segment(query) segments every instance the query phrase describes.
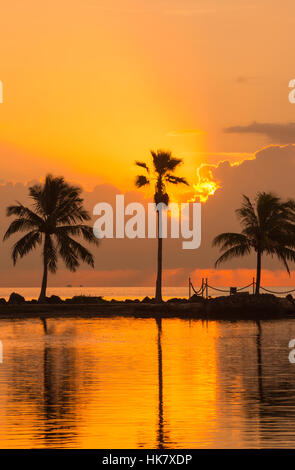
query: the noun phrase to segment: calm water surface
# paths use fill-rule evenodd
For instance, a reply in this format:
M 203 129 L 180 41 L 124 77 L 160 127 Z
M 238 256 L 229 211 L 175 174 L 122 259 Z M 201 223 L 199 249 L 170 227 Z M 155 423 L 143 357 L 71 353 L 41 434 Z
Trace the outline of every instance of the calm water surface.
M 288 359 L 290 339 L 295 338 L 295 325 L 293 321 L 260 322 L 216 322 L 186 321 L 175 319 L 155 320 L 113 318 L 109 319 L 50 319 L 45 326 L 40 320 L 0 320 L 0 336 L 3 346 L 3 362 L 0 366 L 0 448 L 36 448 L 53 447 L 76 448 L 154 448 L 295 447 L 295 365 L 290 364 Z
M 146 296 L 153 297 L 155 296 L 155 287 L 82 287 L 84 286 L 79 287 L 48 287 L 47 292 L 47 296 L 57 295 L 64 299 L 78 295 L 95 296 L 101 296 L 108 300 L 114 298 L 119 300 L 132 299 L 142 299 Z M 4 298 L 8 300 L 11 293 L 16 292 L 24 296 L 27 300 L 32 299 L 38 299 L 40 292 L 40 287 L 0 287 L 0 298 Z M 163 299 L 168 299 L 174 297 L 183 297 L 187 298 L 189 293 L 187 285 L 186 287 L 163 287 Z M 284 297 L 290 290 L 295 289 L 295 286 L 279 287 L 268 286 L 267 288 Z M 223 290 L 229 292 L 229 287 L 217 286 L 223 291 L 217 291 L 210 288 L 208 290 L 209 297 L 210 296 L 216 297 L 224 295 Z M 194 288 L 198 289 L 200 288 L 200 284 L 196 284 Z M 252 287 L 247 289 L 247 291 L 252 294 Z

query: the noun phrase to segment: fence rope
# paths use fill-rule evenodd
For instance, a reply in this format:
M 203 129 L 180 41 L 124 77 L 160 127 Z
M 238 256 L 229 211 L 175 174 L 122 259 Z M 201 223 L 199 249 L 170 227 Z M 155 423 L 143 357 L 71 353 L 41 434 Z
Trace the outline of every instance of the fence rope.
M 272 291 L 261 286 L 260 287 L 261 289 L 267 292 L 275 294 L 288 294 L 292 292 L 295 292 L 295 289 L 294 289 L 287 291 Z
M 190 287 L 191 285 L 192 289 L 196 295 L 202 294 L 205 288 L 205 284 L 202 285 L 198 291 L 197 292 L 193 285 L 191 281 L 189 281 L 190 283 Z
M 202 295 L 206 289 L 207 288 L 209 288 L 216 291 L 224 293 L 230 293 L 230 289 L 221 289 L 210 285 L 205 280 L 199 290 L 196 290 L 193 285 L 190 279 L 189 281 L 190 285 L 193 291 L 196 295 Z M 287 291 L 274 291 L 266 288 L 262 286 L 259 288 L 266 292 L 274 294 L 278 294 L 283 295 L 289 294 L 293 292 L 295 292 L 295 288 Z M 257 283 L 253 280 L 251 283 L 245 286 L 238 288 L 237 287 L 237 292 L 243 290 L 247 288 L 252 287 L 254 288 L 256 284 Z
M 246 286 L 239 288 L 237 288 L 237 291 L 241 291 L 242 290 L 250 287 L 253 286 L 253 280 L 251 283 Z
M 228 289 L 226 290 L 214 287 L 208 284 L 207 285 L 208 288 L 221 292 L 228 293 L 231 291 Z

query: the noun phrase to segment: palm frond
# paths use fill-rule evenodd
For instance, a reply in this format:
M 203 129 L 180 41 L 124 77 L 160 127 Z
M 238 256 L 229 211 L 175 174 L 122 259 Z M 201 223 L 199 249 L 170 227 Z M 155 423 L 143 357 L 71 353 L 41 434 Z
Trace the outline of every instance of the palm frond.
M 176 176 L 169 174 L 168 173 L 165 177 L 165 178 L 169 183 L 176 184 L 183 184 L 188 185 L 188 183 L 185 178 Z
M 256 215 L 255 210 L 249 198 L 245 195 L 241 196 L 243 197 L 242 207 L 236 210 L 236 213 L 241 222 L 242 226 L 246 227 L 249 226 L 256 227 L 258 224 L 257 216 Z
M 30 220 L 36 224 L 36 226 L 40 226 L 44 222 L 42 218 L 37 214 L 30 209 L 24 206 L 20 203 L 18 201 L 18 204 L 9 206 L 6 209 L 6 215 L 9 217 L 13 215 L 15 215 L 19 217 L 20 218 L 24 218 Z
M 284 246 L 279 246 L 273 250 L 273 252 L 279 259 L 284 265 L 289 275 L 290 275 L 290 270 L 287 261 L 295 262 L 295 250 L 292 249 Z
M 212 243 L 212 246 L 217 246 L 221 247 L 221 250 L 240 244 L 248 244 L 249 242 L 248 238 L 244 235 L 239 233 L 235 233 L 229 232 L 227 233 L 222 233 L 215 237 Z
M 137 178 L 136 176 L 135 185 L 139 188 L 149 184 L 150 183 L 148 179 L 143 175 L 138 175 Z
M 46 237 L 46 242 L 44 248 L 46 251 L 48 262 L 48 267 L 50 271 L 50 272 L 55 273 L 57 269 L 57 251 L 55 246 L 51 237 L 49 236 L 50 237 Z
M 241 244 L 232 247 L 225 252 L 217 259 L 215 263 L 215 267 L 216 267 L 222 263 L 236 257 L 242 257 L 250 253 L 250 248 L 248 244 Z
M 147 169 L 145 170 L 149 173 L 150 172 L 149 168 L 145 162 L 136 161 L 135 163 L 136 165 L 145 169 Z
M 172 158 L 171 157 L 167 163 L 167 170 L 172 171 L 174 171 L 178 165 L 182 164 L 182 159 Z
M 27 234 L 19 240 L 13 245 L 12 254 L 13 264 L 15 265 L 19 256 L 21 258 L 24 256 L 33 249 L 36 248 L 37 245 L 41 243 L 42 239 L 41 235 L 38 231 L 34 230 Z
M 92 267 L 94 267 L 94 258 L 92 254 L 82 245 L 67 235 L 62 234 L 60 233 L 56 233 L 56 237 L 57 239 L 59 252 L 69 270 L 74 271 L 79 267 L 79 259 L 88 264 Z
M 3 240 L 7 239 L 12 235 L 18 232 L 21 232 L 26 230 L 33 229 L 37 227 L 36 223 L 34 222 L 30 219 L 22 218 L 18 218 L 20 219 L 15 219 L 10 225 L 4 235 Z
M 60 233 L 64 235 L 82 236 L 87 242 L 97 245 L 99 244 L 99 241 L 95 236 L 93 232 L 93 227 L 85 225 L 69 225 L 67 226 L 58 226 L 56 229 L 56 233 Z

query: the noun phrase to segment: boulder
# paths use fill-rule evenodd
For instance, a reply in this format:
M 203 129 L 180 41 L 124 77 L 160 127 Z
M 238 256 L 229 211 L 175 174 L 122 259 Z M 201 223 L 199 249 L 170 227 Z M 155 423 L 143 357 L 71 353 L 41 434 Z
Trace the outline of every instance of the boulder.
M 258 295 L 238 296 L 235 295 L 219 297 L 209 300 L 207 306 L 207 313 L 209 314 L 240 318 L 242 315 L 246 318 L 264 317 L 266 318 L 272 316 L 284 316 L 295 312 L 294 304 L 285 298 L 279 298 L 272 294 L 262 294 Z
M 8 302 L 9 304 L 18 305 L 16 304 L 21 304 L 25 303 L 25 298 L 21 295 L 17 293 L 13 292 L 10 296 Z
M 202 297 L 196 294 L 192 294 L 194 295 L 189 298 L 189 302 L 196 303 L 204 303 L 205 301 L 206 300 Z
M 107 301 L 100 296 L 94 297 L 96 296 L 79 295 L 81 296 L 75 296 L 71 299 L 66 299 L 67 304 L 68 303 L 75 304 L 89 304 L 106 303 Z
M 46 301 L 51 304 L 59 304 L 63 303 L 63 301 L 59 296 L 55 295 L 51 295 L 50 297 L 47 297 Z

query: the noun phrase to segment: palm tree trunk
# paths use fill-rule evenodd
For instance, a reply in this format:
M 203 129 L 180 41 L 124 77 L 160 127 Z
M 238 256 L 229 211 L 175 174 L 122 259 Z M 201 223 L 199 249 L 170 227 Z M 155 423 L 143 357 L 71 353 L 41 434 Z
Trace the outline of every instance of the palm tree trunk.
M 256 282 L 256 289 L 255 294 L 258 295 L 260 290 L 261 276 L 261 252 L 258 248 L 257 255 L 257 265 Z
M 48 235 L 45 235 L 45 239 L 43 253 L 43 277 L 42 282 L 40 295 L 38 301 L 44 301 L 46 297 L 47 280 L 48 274 L 48 265 L 47 246 L 47 239 Z
M 157 271 L 156 290 L 156 301 L 161 302 L 162 302 L 162 239 L 162 217 L 160 213 L 160 209 L 158 210 L 157 211 L 157 219 L 158 239 L 158 243 L 157 264 Z

